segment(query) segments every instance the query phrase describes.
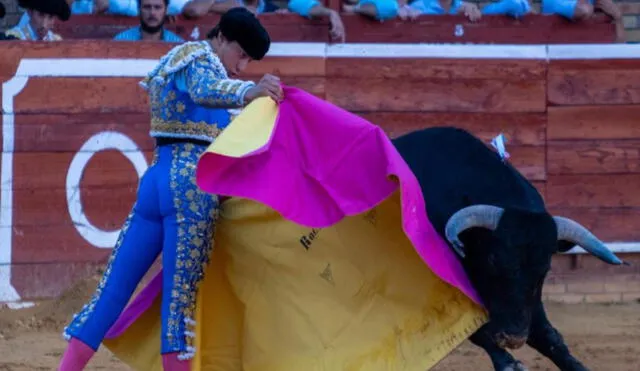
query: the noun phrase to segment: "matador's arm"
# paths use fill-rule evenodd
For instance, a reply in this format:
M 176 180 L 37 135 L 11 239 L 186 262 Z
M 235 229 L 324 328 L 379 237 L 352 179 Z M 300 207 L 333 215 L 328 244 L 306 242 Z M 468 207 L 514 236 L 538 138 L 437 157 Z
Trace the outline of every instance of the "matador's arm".
M 184 81 L 186 90 L 194 102 L 201 105 L 212 108 L 236 108 L 243 107 L 246 103 L 244 99 L 246 92 L 256 84 L 252 81 L 239 80 L 226 78 L 209 65 L 207 60 L 198 58 L 191 63 L 188 67 L 183 70 Z

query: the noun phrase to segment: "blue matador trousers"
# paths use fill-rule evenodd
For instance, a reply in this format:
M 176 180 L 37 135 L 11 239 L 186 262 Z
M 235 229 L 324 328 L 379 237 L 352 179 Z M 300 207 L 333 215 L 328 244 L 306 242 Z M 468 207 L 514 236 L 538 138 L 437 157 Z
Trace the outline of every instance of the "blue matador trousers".
M 65 339 L 76 338 L 95 350 L 97 350 L 105 335 L 124 309 L 140 281 L 162 251 L 163 281 L 161 318 L 162 330 L 161 353 L 180 352 L 179 358 L 186 359 L 193 357 L 194 323 L 193 318 L 197 285 L 202 278 L 205 266 L 209 261 L 218 209 L 218 198 L 200 190 L 195 183 L 195 173 L 198 156 L 206 150 L 206 146 L 189 143 L 174 143 L 157 147 L 153 163 L 140 180 L 136 202 L 124 224 L 116 244 L 108 261 L 106 269 L 94 295 L 64 330 Z

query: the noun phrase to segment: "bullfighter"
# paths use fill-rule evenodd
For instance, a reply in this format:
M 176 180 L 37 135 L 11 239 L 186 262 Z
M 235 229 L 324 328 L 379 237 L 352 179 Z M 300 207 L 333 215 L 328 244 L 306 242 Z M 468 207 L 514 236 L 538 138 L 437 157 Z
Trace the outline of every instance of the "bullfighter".
M 229 123 L 234 109 L 239 109 L 259 97 L 269 97 L 280 102 L 283 94 L 279 79 L 267 73 L 258 83 L 234 79 L 253 60 L 262 60 L 270 46 L 270 37 L 257 18 L 245 8 L 234 8 L 223 14 L 218 24 L 209 32 L 207 40 L 185 43 L 170 50 L 140 84 L 149 93 L 151 118 L 150 134 L 156 141 L 154 160 L 140 181 L 136 201 L 122 228 L 96 292 L 65 329 L 64 336 L 70 342 L 60 364 L 61 371 L 82 370 L 103 341 L 106 333 L 119 317 L 141 279 L 161 252 L 163 271 L 161 322 L 161 351 L 164 370 L 188 370 L 194 353 L 194 303 L 198 286 L 209 259 L 219 204 L 217 196 L 202 192 L 195 183 L 196 164 L 199 157 Z
M 65 22 L 71 17 L 71 9 L 66 0 L 19 0 L 18 5 L 25 9 L 30 21 L 19 24 L 5 32 L 6 36 L 27 41 L 58 41 L 63 40 L 61 36 L 53 32 L 53 28 L 55 24 L 56 18 Z

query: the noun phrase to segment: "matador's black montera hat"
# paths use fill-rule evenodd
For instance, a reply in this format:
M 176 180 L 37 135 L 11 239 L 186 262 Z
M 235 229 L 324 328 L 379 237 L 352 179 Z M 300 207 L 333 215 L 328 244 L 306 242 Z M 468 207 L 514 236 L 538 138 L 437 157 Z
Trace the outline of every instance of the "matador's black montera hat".
M 264 27 L 253 13 L 242 7 L 237 7 L 229 10 L 221 16 L 219 23 L 207 34 L 207 38 L 213 38 L 220 32 L 230 42 L 236 41 L 242 48 L 248 56 L 255 60 L 261 60 L 267 53 L 270 47 L 270 38 L 268 33 Z
M 55 16 L 61 20 L 66 21 L 70 18 L 71 14 L 71 10 L 69 5 L 66 0 L 19 0 L 18 3 L 19 6 L 24 9 L 31 9 L 36 10 L 42 13 L 51 15 Z

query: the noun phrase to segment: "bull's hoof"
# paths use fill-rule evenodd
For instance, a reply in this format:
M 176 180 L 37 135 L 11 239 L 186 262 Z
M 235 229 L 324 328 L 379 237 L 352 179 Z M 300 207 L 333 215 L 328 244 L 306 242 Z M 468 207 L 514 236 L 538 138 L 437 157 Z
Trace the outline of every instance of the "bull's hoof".
M 503 368 L 501 371 L 528 371 L 528 369 L 523 363 L 519 361 L 516 361 L 512 363 Z

